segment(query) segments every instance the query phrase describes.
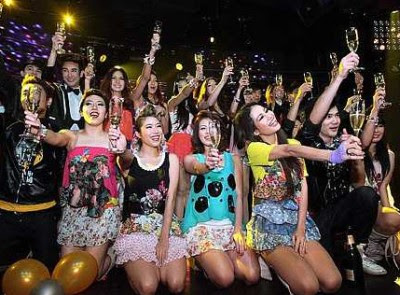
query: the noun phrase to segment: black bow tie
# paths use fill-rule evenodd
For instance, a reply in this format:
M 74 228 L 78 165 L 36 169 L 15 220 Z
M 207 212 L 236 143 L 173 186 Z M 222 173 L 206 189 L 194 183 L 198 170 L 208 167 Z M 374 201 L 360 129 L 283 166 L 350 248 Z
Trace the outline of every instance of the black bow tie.
M 79 88 L 73 89 L 73 88 L 69 86 L 68 85 L 66 89 L 68 93 L 71 92 L 72 92 L 76 95 L 79 95 L 80 94 L 80 90 Z

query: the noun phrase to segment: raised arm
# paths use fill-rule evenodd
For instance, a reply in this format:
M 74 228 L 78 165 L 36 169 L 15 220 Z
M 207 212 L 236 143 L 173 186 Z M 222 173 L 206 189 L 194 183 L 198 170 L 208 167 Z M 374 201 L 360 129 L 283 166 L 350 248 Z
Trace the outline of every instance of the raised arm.
M 202 99 L 204 100 L 198 102 L 198 106 L 199 110 L 204 110 L 209 108 L 215 104 L 217 100 L 220 93 L 228 80 L 229 76 L 233 74 L 233 67 L 229 66 L 228 66 L 224 69 L 222 77 L 220 81 L 217 85 L 216 87 L 210 95 L 207 100 Z
M 375 93 L 373 97 L 373 103 L 370 114 L 369 113 L 368 119 L 365 123 L 363 130 L 360 137 L 361 138 L 362 148 L 365 149 L 371 144 L 376 123 L 378 122 L 378 114 L 385 97 L 385 89 L 383 88 L 378 88 Z
M 341 61 L 339 67 L 339 71 L 337 75 L 332 82 L 324 91 L 320 96 L 316 102 L 310 115 L 310 121 L 314 124 L 320 124 L 327 113 L 332 102 L 337 93 L 340 86 L 343 81 L 347 76 L 350 70 L 357 66 L 359 62 L 359 58 L 357 54 L 352 52 L 345 56 Z
M 230 107 L 229 114 L 230 118 L 233 118 L 235 115 L 237 111 L 240 101 L 240 97 L 241 93 L 244 88 L 245 87 L 249 85 L 249 83 L 248 79 L 245 78 L 247 77 L 241 77 L 239 80 L 239 85 L 232 102 Z
M 303 98 L 304 98 L 306 94 L 312 90 L 312 85 L 309 83 L 303 83 L 299 88 L 293 103 L 287 115 L 287 119 L 294 122 L 296 119 L 298 114 L 299 108 Z

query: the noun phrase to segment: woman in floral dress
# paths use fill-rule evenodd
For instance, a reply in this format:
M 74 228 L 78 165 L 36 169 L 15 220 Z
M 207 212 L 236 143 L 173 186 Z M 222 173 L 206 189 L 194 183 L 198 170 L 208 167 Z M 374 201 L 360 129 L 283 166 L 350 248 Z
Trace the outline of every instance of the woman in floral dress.
M 307 173 L 303 159 L 296 157 L 303 157 L 308 159 L 340 163 L 349 158 L 351 153 L 358 154 L 353 158 L 362 158 L 362 154 L 358 139 L 352 137 L 348 139 L 355 143 L 344 143 L 335 151 L 318 149 L 302 146 L 295 139 L 287 139 L 273 112 L 259 105 L 251 103 L 241 109 L 235 119 L 235 128 L 238 147 L 242 148 L 247 145 L 247 154 L 255 181 L 253 192 L 253 199 L 252 216 L 247 225 L 247 245 L 261 255 L 267 264 L 273 267 L 276 272 L 288 285 L 294 294 L 315 294 L 320 290 L 326 293 L 335 293 L 341 285 L 341 276 L 333 261 L 327 252 L 318 242 L 320 235 L 318 228 L 307 212 L 308 198 L 306 177 Z
M 127 274 L 131 287 L 140 294 L 151 294 L 155 293 L 160 282 L 166 285 L 172 293 L 179 293 L 183 290 L 186 274 L 186 258 L 187 254 L 186 245 L 178 223 L 173 218 L 174 205 L 179 175 L 179 161 L 176 155 L 167 153 L 161 149 L 163 135 L 161 123 L 156 114 L 155 108 L 151 105 L 147 105 L 141 112 L 136 120 L 137 134 L 139 141 L 138 153 L 134 155 L 128 149 L 120 156 L 120 164 L 123 169 L 128 171 L 126 182 L 123 215 L 123 222 L 115 246 L 117 257 L 117 264 L 123 264 Z
M 108 100 L 104 94 L 98 90 L 89 89 L 81 99 L 80 110 L 85 122 L 84 129 L 78 131 L 62 130 L 57 133 L 50 130 L 43 131 L 45 136 L 44 140 L 51 145 L 67 148 L 68 152 L 64 169 L 63 181 L 61 195 L 62 216 L 59 224 L 58 235 L 58 243 L 62 245 L 61 252 L 62 256 L 78 250 L 88 251 L 97 260 L 98 268 L 98 277 L 100 278 L 109 270 L 112 265 L 111 257 L 106 254 L 111 242 L 115 240 L 120 224 L 120 209 L 118 201 L 121 189 L 119 181 L 115 155 L 108 151 L 109 143 L 109 136 L 103 126 L 108 110 Z M 41 127 L 40 122 L 34 114 L 28 113 L 26 117 L 26 124 Z M 126 148 L 126 139 L 122 134 L 118 139 L 113 135 L 109 135 L 114 138 L 116 146 Z
M 186 238 L 190 255 L 194 257 L 197 263 L 201 266 L 208 277 L 215 285 L 221 288 L 227 287 L 233 283 L 235 277 L 241 279 L 247 284 L 253 284 L 258 281 L 260 272 L 256 256 L 251 250 L 246 247 L 242 231 L 242 211 L 241 164 L 239 157 L 227 152 L 219 153 L 218 149 L 213 148 L 209 132 L 209 124 L 220 119 L 217 114 L 207 111 L 200 111 L 194 120 L 193 143 L 195 154 L 186 156 L 184 160 L 185 169 L 192 175 L 191 187 L 182 225 Z

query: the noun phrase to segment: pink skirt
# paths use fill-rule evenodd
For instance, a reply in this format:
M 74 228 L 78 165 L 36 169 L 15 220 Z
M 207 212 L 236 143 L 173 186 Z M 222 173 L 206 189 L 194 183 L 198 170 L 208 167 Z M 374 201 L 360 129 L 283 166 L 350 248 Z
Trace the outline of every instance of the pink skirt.
M 138 232 L 128 234 L 120 234 L 116 240 L 114 246 L 117 255 L 116 264 L 120 265 L 130 261 L 135 261 L 141 259 L 150 263 L 155 263 L 158 267 L 163 266 L 175 260 L 186 257 L 189 257 L 187 250 L 186 242 L 184 238 L 175 236 L 170 236 L 167 257 L 163 265 L 160 264 L 156 255 L 156 246 L 158 242 L 158 237 L 154 234 L 150 234 Z
M 177 155 L 181 164 L 183 163 L 184 157 L 192 153 L 193 149 L 192 144 L 192 140 L 191 142 L 192 137 L 190 134 L 184 133 L 174 133 L 170 138 L 167 143 L 168 147 L 168 151 Z

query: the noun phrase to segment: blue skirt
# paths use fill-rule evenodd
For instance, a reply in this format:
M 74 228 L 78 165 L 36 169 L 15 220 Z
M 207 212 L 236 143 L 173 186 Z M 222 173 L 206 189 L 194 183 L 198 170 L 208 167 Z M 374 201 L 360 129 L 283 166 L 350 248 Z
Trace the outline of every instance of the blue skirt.
M 278 246 L 293 246 L 292 237 L 297 228 L 299 207 L 297 203 L 292 199 L 286 199 L 279 201 L 265 199 L 253 207 L 252 217 L 246 226 L 247 230 L 247 245 L 256 251 L 274 250 Z M 305 235 L 307 240 L 319 240 L 321 237 L 318 229 L 315 223 L 307 213 L 305 228 L 306 227 Z

